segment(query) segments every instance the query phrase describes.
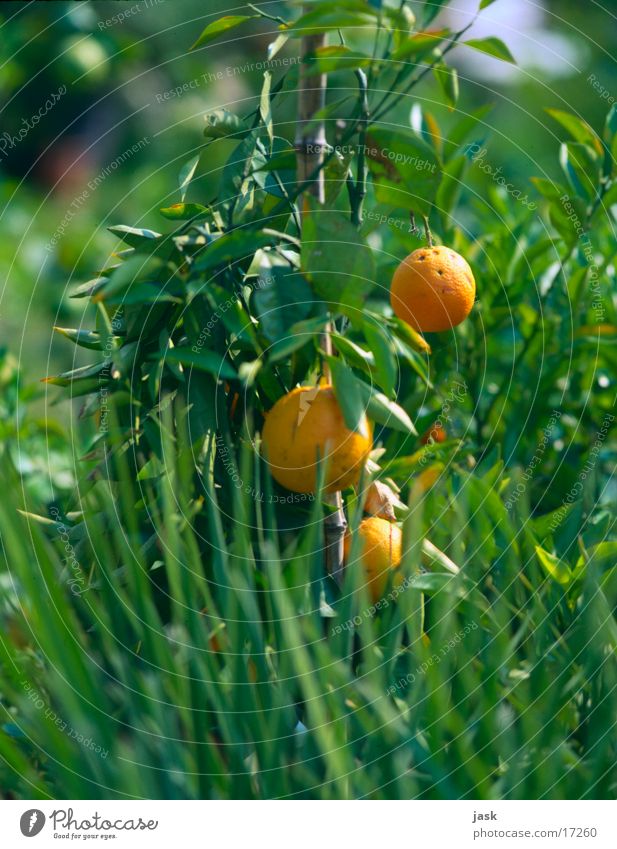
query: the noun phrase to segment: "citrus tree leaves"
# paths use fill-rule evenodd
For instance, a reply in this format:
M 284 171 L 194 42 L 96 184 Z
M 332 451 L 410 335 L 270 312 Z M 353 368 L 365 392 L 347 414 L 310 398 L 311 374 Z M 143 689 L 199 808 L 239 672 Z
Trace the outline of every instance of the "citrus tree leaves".
M 488 37 L 481 39 L 471 39 L 464 42 L 467 46 L 498 59 L 514 64 L 516 64 L 516 61 L 508 48 L 501 39 L 494 37 Z
M 204 120 L 206 125 L 203 131 L 203 135 L 207 138 L 215 139 L 224 138 L 232 136 L 238 139 L 243 138 L 250 133 L 250 129 L 242 119 L 224 108 L 220 108 L 204 115 Z
M 202 32 L 194 44 L 189 48 L 192 50 L 210 43 L 215 40 L 220 36 L 256 17 L 255 15 L 250 16 L 244 15 L 235 15 L 231 16 L 225 16 L 209 24 Z
M 378 10 L 358 0 L 344 0 L 340 3 L 334 4 L 328 0 L 326 2 L 318 3 L 285 29 L 286 33 L 294 37 L 301 37 L 319 34 L 345 27 L 364 28 L 375 26 L 378 14 Z
M 303 237 L 301 253 L 301 266 L 316 295 L 329 303 L 353 314 L 362 308 L 364 300 L 374 285 L 375 265 L 373 253 L 352 224 L 342 213 L 324 208 L 311 199 L 303 221 Z
M 237 377 L 236 369 L 221 355 L 215 351 L 200 349 L 194 346 L 194 348 L 184 347 L 169 349 L 157 356 L 157 360 L 160 358 L 167 362 L 196 368 L 207 372 L 223 379 L 232 379 Z
M 274 266 L 263 273 L 258 280 L 253 296 L 253 300 L 260 322 L 261 330 L 270 342 L 276 342 L 289 336 L 291 326 L 304 319 L 310 314 L 314 302 L 311 287 L 302 274 L 282 266 Z
M 367 135 L 367 155 L 369 167 L 375 183 L 375 193 L 378 201 L 397 207 L 413 210 L 427 216 L 434 202 L 441 179 L 441 166 L 435 151 L 421 139 L 410 131 L 393 130 L 371 126 Z

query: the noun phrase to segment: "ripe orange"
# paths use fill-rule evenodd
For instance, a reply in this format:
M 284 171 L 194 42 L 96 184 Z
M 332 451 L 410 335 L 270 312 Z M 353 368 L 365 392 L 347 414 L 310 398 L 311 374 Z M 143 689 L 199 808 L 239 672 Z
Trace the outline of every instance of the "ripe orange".
M 436 422 L 425 432 L 421 438 L 421 444 L 425 445 L 435 443 L 441 443 L 447 440 L 447 432 L 439 422 Z
M 437 246 L 417 249 L 405 258 L 395 271 L 392 282 L 390 297 L 394 314 L 418 331 L 433 332 L 448 330 L 462 322 L 469 314 L 473 306 L 476 288 L 472 271 L 464 258 L 446 246 Z
M 345 424 L 341 410 L 331 386 L 326 384 L 316 387 L 299 387 L 279 399 L 267 415 L 262 436 L 263 444 L 272 475 L 281 485 L 290 490 L 303 493 L 314 492 L 317 486 L 318 458 L 326 464 L 325 492 L 334 492 L 356 483 L 372 447 L 372 437 L 368 419 L 364 418 L 357 433 L 349 430 Z
M 344 546 L 345 561 L 348 568 L 359 561 L 365 572 L 369 593 L 371 598 L 374 603 L 380 599 L 385 593 L 390 575 L 394 572 L 393 577 L 393 585 L 398 586 L 402 581 L 402 576 L 399 569 L 402 555 L 402 532 L 398 526 L 384 519 L 376 517 L 372 517 L 362 520 L 357 531 L 361 539 L 358 560 L 350 563 L 349 558 L 352 542 L 352 536 L 349 532 L 345 537 Z

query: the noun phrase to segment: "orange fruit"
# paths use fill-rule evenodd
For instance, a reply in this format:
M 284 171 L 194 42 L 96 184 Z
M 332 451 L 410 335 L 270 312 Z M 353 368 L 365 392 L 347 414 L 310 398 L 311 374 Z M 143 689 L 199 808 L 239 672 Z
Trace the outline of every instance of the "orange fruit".
M 334 492 L 356 483 L 372 447 L 372 437 L 368 419 L 364 416 L 358 432 L 349 430 L 344 421 L 343 415 L 331 386 L 326 384 L 316 387 L 299 387 L 282 397 L 267 414 L 262 435 L 262 440 L 271 473 L 278 483 L 289 490 L 302 493 L 314 492 L 317 487 L 318 458 L 326 464 L 325 492 Z
M 438 422 L 436 422 L 424 433 L 421 439 L 421 444 L 425 445 L 435 443 L 441 443 L 447 440 L 447 434 L 445 428 Z
M 399 569 L 402 555 L 402 532 L 398 526 L 384 519 L 376 517 L 364 518 L 359 526 L 358 531 L 361 540 L 359 549 L 358 560 L 350 563 L 349 559 L 352 543 L 352 533 L 347 533 L 344 542 L 344 554 L 347 567 L 353 566 L 359 562 L 364 570 L 367 581 L 367 587 L 373 603 L 379 600 L 384 594 L 387 588 L 389 579 L 392 574 L 394 586 L 398 586 L 402 581 L 402 576 Z
M 476 288 L 472 271 L 464 258 L 448 247 L 436 246 L 416 249 L 400 263 L 393 276 L 390 295 L 391 303 L 394 313 L 417 331 L 434 332 L 449 330 L 462 322 L 469 314 L 473 306 Z

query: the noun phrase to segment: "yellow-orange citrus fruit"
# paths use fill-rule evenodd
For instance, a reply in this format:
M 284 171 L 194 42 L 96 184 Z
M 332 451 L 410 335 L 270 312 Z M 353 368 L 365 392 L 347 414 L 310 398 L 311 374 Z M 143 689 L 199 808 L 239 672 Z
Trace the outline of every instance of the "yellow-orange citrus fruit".
M 402 583 L 402 576 L 399 569 L 402 555 L 402 532 L 397 525 L 384 519 L 376 517 L 364 518 L 358 529 L 360 540 L 358 560 L 365 572 L 368 591 L 373 602 L 377 601 L 385 594 L 391 574 L 394 587 Z M 348 533 L 345 538 L 344 545 L 344 552 L 347 568 L 354 566 L 354 562 L 349 561 L 352 543 L 352 534 Z
M 394 313 L 416 330 L 427 332 L 436 332 L 448 330 L 462 322 L 469 314 L 473 306 L 476 288 L 472 271 L 464 258 L 450 248 L 443 246 L 435 246 L 416 249 L 400 263 L 393 276 L 390 297 Z
M 364 416 L 357 433 L 348 429 L 331 385 L 326 384 L 315 387 L 299 387 L 282 397 L 267 414 L 262 435 L 263 444 L 272 475 L 281 485 L 292 491 L 303 493 L 315 492 L 317 485 L 318 461 L 326 465 L 325 491 L 334 492 L 356 483 L 372 447 L 372 436 L 368 419 Z

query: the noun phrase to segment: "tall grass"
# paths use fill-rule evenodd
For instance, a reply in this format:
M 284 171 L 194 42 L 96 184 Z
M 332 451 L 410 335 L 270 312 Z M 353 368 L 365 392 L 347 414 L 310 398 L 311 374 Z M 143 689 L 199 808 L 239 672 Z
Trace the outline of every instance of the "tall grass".
M 615 625 L 609 605 L 608 561 L 582 547 L 583 566 L 576 581 L 565 585 L 544 569 L 535 551 L 543 529 L 522 513 L 504 509 L 499 467 L 455 470 L 423 498 L 414 492 L 405 525 L 405 588 L 377 611 L 372 609 L 358 569 L 348 568 L 342 589 L 324 576 L 320 498 L 303 505 L 302 528 L 279 529 L 270 478 L 250 445 L 239 452 L 237 477 L 214 487 L 215 442 L 212 436 L 197 463 L 184 436 L 182 416 L 165 426 L 159 474 L 135 484 L 125 463 L 116 462 L 100 480 L 83 486 L 76 512 L 44 522 L 27 512 L 17 476 L 6 464 L 2 471 L 6 498 L 1 499 L 2 583 L 0 782 L 5 797 L 36 798 L 601 798 L 615 796 Z M 452 574 L 421 552 L 426 534 L 458 563 L 460 573 Z

